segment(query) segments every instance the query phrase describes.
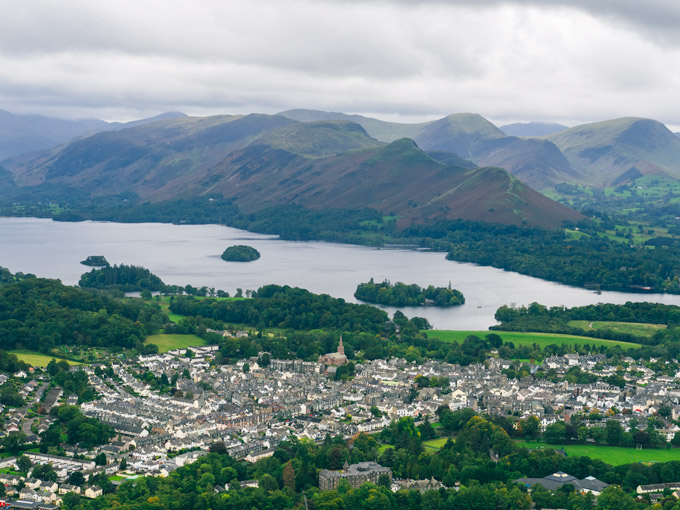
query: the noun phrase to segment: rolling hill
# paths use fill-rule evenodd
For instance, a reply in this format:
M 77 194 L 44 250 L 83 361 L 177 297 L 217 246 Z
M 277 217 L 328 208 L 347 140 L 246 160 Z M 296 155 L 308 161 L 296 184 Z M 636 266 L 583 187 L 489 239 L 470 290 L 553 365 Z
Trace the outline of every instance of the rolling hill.
M 545 137 L 559 147 L 574 168 L 579 169 L 583 174 L 585 183 L 598 187 L 614 186 L 628 182 L 645 175 L 658 175 L 680 180 L 680 140 L 660 122 L 648 119 L 627 117 L 619 119 L 577 126 Z
M 387 214 L 401 216 L 401 224 L 460 218 L 494 222 L 559 227 L 564 220 L 577 221 L 581 215 L 541 195 L 501 169 L 493 167 L 478 168 L 448 150 L 445 141 L 437 143 L 440 130 L 433 122 L 427 134 L 435 151 L 432 158 L 412 140 L 401 138 L 386 145 L 370 136 L 365 128 L 349 120 L 324 120 L 312 122 L 298 122 L 280 115 L 221 116 L 204 118 L 176 118 L 116 131 L 98 133 L 37 156 L 15 158 L 6 163 L 19 186 L 62 187 L 95 197 L 132 191 L 144 200 L 156 201 L 216 193 L 233 199 L 242 211 L 253 211 L 272 205 L 295 203 L 311 208 L 374 208 Z M 458 130 L 461 145 L 474 146 L 479 127 L 473 126 L 468 131 L 449 121 L 444 127 L 450 131 Z M 480 117 L 474 121 L 490 131 L 484 139 L 485 144 L 495 133 Z

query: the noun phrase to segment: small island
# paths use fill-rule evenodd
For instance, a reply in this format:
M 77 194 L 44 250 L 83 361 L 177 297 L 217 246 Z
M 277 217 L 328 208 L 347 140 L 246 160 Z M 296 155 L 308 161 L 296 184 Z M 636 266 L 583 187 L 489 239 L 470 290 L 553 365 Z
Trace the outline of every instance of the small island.
M 227 261 L 248 262 L 256 260 L 260 258 L 260 253 L 253 247 L 245 245 L 235 245 L 227 248 L 220 257 L 224 260 Z
M 124 292 L 136 292 L 145 290 L 154 291 L 162 291 L 166 289 L 166 286 L 159 277 L 153 274 L 147 269 L 142 267 L 130 265 L 119 265 L 110 266 L 99 269 L 94 269 L 89 272 L 82 275 L 78 285 L 81 287 L 104 289 L 117 289 Z
M 402 307 L 407 306 L 437 306 L 444 307 L 461 305 L 465 303 L 464 295 L 459 291 L 450 287 L 435 287 L 431 285 L 424 289 L 416 284 L 407 284 L 399 282 L 393 285 L 388 280 L 377 284 L 372 279 L 367 283 L 359 284 L 353 296 L 362 301 L 381 305 Z
M 109 267 L 110 265 L 109 263 L 103 255 L 90 255 L 84 260 L 80 262 L 81 264 L 94 267 Z

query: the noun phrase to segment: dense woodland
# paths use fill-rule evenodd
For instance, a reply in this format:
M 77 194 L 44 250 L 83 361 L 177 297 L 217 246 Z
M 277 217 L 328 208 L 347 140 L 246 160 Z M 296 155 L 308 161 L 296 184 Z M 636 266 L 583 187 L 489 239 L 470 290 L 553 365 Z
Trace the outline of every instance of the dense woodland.
M 66 286 L 55 280 L 36 278 L 26 278 L 19 281 L 0 285 L 0 349 L 28 349 L 46 353 L 56 346 L 65 345 L 95 346 L 118 348 L 133 348 L 141 344 L 148 334 L 158 331 L 167 319 L 157 306 L 152 306 L 140 300 L 119 300 L 98 292 Z
M 387 281 L 376 284 L 371 278 L 370 282 L 359 284 L 353 296 L 362 301 L 383 305 L 400 307 L 409 306 L 423 306 L 427 305 L 440 306 L 455 306 L 464 304 L 465 300 L 463 295 L 459 290 L 443 287 L 435 287 L 431 285 L 426 288 L 421 287 L 416 284 L 406 284 L 399 282 L 392 284 Z

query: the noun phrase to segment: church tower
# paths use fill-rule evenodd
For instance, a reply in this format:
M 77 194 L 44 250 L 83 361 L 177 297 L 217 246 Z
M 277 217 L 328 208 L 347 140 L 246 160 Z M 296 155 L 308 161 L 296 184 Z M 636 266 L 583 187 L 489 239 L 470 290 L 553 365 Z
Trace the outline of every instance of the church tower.
M 342 355 L 344 356 L 345 354 L 344 347 L 342 339 L 342 334 L 340 337 L 339 344 L 337 349 L 337 353 Z

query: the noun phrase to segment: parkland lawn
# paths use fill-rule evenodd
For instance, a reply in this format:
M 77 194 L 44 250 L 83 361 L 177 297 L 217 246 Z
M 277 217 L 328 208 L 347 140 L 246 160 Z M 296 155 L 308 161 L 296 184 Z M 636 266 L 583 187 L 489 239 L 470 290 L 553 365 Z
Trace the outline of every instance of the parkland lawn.
M 440 450 L 447 442 L 449 438 L 447 436 L 442 438 L 435 439 L 424 441 L 423 444 L 425 450 L 431 452 Z
M 9 352 L 17 355 L 18 359 L 35 367 L 46 367 L 53 358 L 58 362 L 61 361 L 67 361 L 68 364 L 73 365 L 80 365 L 81 363 L 65 359 L 58 357 L 27 350 L 12 350 L 7 352 Z
M 205 345 L 205 341 L 201 338 L 192 334 L 159 334 L 155 335 L 147 336 L 145 343 L 157 345 L 160 353 L 164 353 L 176 349 L 184 349 L 188 347 L 199 346 Z
M 552 344 L 560 345 L 564 344 L 569 345 L 581 345 L 588 344 L 591 346 L 608 346 L 606 347 L 620 346 L 625 349 L 632 348 L 639 348 L 641 344 L 608 340 L 598 339 L 582 336 L 547 333 L 519 332 L 489 331 L 464 331 L 442 330 L 431 330 L 425 332 L 429 338 L 438 338 L 447 342 L 452 342 L 456 341 L 460 343 L 469 335 L 473 335 L 483 338 L 487 335 L 493 333 L 497 334 L 502 338 L 504 342 L 512 342 L 515 346 L 536 344 L 542 348 Z
M 523 446 L 530 449 L 538 448 L 553 449 L 564 449 L 569 456 L 579 457 L 580 456 L 587 456 L 593 459 L 598 459 L 612 465 L 620 465 L 641 462 L 659 462 L 680 461 L 680 449 L 675 448 L 669 449 L 657 449 L 647 448 L 640 450 L 630 447 L 622 447 L 588 444 L 556 445 L 549 444 L 537 441 L 515 441 L 519 446 Z
M 667 327 L 666 325 L 662 324 L 629 323 L 627 322 L 599 321 L 574 320 L 568 322 L 568 326 L 579 328 L 585 331 L 602 330 L 612 331 L 634 335 L 640 337 L 652 337 L 658 331 Z

